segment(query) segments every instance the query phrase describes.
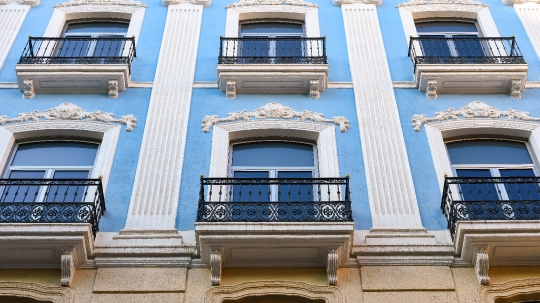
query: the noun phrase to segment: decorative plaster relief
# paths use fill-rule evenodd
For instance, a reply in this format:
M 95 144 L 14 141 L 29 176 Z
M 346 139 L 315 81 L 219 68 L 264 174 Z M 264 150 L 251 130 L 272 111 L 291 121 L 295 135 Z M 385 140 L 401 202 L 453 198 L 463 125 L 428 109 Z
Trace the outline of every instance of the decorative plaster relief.
M 538 294 L 540 294 L 540 278 L 530 278 L 528 279 L 517 279 L 502 283 L 494 284 L 487 286 L 483 286 L 478 289 L 478 293 L 483 302 L 492 303 L 497 299 L 504 299 L 504 302 L 511 302 L 520 301 L 525 298 L 528 300 L 539 298 Z
M 490 281 L 489 274 L 489 257 L 487 253 L 486 249 L 478 249 L 476 253 L 475 271 L 478 279 L 478 282 L 482 285 L 488 285 Z
M 73 303 L 73 293 L 69 288 L 55 287 L 47 286 L 35 283 L 23 282 L 0 282 L 0 296 L 14 296 L 34 299 L 40 301 L 47 301 L 55 303 Z
M 7 116 L 0 116 L 0 125 L 8 123 L 33 122 L 41 121 L 41 119 L 48 120 L 75 120 L 98 121 L 107 123 L 114 122 L 126 125 L 126 129 L 128 132 L 133 130 L 136 125 L 136 118 L 132 115 L 123 116 L 118 119 L 114 118 L 114 114 L 97 110 L 93 112 L 89 112 L 72 103 L 63 103 L 58 106 L 47 110 L 43 112 L 36 110 L 32 112 L 20 113 L 16 118 L 7 118 Z
M 319 80 L 310 80 L 310 88 L 309 97 L 312 99 L 317 99 L 320 97 L 319 88 L 320 84 Z
M 404 7 L 416 6 L 429 5 L 465 5 L 470 6 L 489 7 L 488 5 L 477 1 L 469 0 L 410 0 L 412 1 L 402 3 L 396 6 L 397 8 Z
M 29 5 L 33 7 L 35 7 L 39 5 L 40 4 L 40 0 L 0 0 L 0 5 L 10 5 L 8 4 L 16 3 L 22 5 Z
M 458 120 L 460 116 L 465 119 L 482 118 L 498 119 L 503 116 L 507 116 L 509 120 L 536 121 L 540 121 L 540 118 L 531 117 L 528 112 L 522 111 L 518 111 L 514 109 L 509 109 L 505 111 L 496 108 L 479 101 L 474 101 L 457 110 L 450 108 L 446 110 L 437 112 L 434 117 L 428 118 L 425 114 L 419 115 L 414 115 L 412 119 L 412 126 L 416 132 L 420 131 L 422 125 L 432 122 L 438 122 L 448 120 Z
M 427 85 L 426 94 L 427 98 L 432 99 L 436 99 L 438 96 L 437 91 L 436 93 L 437 87 L 437 81 L 435 80 L 429 80 L 427 81 Z
M 336 250 L 331 250 L 328 252 L 327 265 L 326 263 L 328 285 L 337 285 L 338 279 L 337 275 L 338 267 L 338 262 L 339 258 L 338 254 Z
M 235 2 L 225 7 L 228 8 L 247 6 L 270 5 L 286 5 L 297 6 L 314 7 L 318 7 L 318 6 L 312 3 L 304 1 L 305 0 L 242 0 L 238 2 Z
M 61 285 L 64 286 L 70 286 L 75 271 L 75 267 L 73 257 L 71 251 L 64 251 L 61 257 Z
M 516 99 L 520 99 L 521 97 L 521 92 L 523 89 L 523 85 L 521 80 L 512 80 L 510 95 L 512 98 Z
M 142 7 L 146 8 L 149 7 L 145 4 L 138 1 L 130 0 L 70 0 L 65 2 L 64 2 L 57 5 L 54 7 L 57 8 L 74 6 L 89 5 L 116 5 L 129 6 Z
M 212 286 L 216 286 L 220 285 L 221 281 L 222 267 L 222 255 L 220 250 L 213 250 L 210 255 L 211 277 L 211 282 Z
M 33 80 L 24 80 L 23 83 L 23 98 L 28 99 L 30 99 L 34 97 L 35 95 L 34 85 Z
M 118 80 L 109 80 L 108 85 L 108 97 L 111 98 L 117 98 L 118 96 Z
M 222 122 L 251 121 L 251 117 L 258 120 L 279 119 L 292 119 L 296 118 L 296 121 L 303 121 L 310 120 L 314 122 L 325 123 L 332 123 L 340 127 L 341 132 L 345 132 L 349 127 L 349 120 L 342 116 L 337 116 L 330 119 L 323 118 L 323 114 L 305 110 L 301 112 L 296 111 L 279 103 L 272 102 L 251 112 L 244 110 L 228 114 L 227 118 L 220 118 L 216 115 L 205 117 L 202 122 L 202 127 L 204 132 L 208 132 L 212 126 Z
M 226 98 L 228 99 L 232 99 L 236 98 L 236 81 L 232 80 L 228 80 L 226 84 Z

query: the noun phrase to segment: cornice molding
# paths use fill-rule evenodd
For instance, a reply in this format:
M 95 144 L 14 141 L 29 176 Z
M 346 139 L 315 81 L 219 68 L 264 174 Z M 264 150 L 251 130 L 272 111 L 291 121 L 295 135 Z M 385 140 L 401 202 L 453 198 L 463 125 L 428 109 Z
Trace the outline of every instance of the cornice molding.
M 23 282 L 0 282 L 0 295 L 15 296 L 20 297 L 31 298 L 40 301 L 49 301 L 55 303 L 71 303 L 73 299 L 73 293 L 69 288 L 63 287 L 55 287 L 47 286 L 35 283 Z
M 0 0 L 0 5 L 8 5 L 14 3 L 22 5 L 30 5 L 31 7 L 35 7 L 39 5 L 40 4 L 40 0 Z
M 251 117 L 257 120 L 273 120 L 278 119 L 298 121 L 308 122 L 327 123 L 338 125 L 340 128 L 341 132 L 345 132 L 349 127 L 349 120 L 342 116 L 337 116 L 330 119 L 323 118 L 323 114 L 305 110 L 301 112 L 296 111 L 279 103 L 272 102 L 265 105 L 250 112 L 246 110 L 230 113 L 224 118 L 220 118 L 216 115 L 205 117 L 202 122 L 202 127 L 204 132 L 208 132 L 212 126 L 223 122 L 252 121 Z
M 85 120 L 89 122 L 98 121 L 108 123 L 113 122 L 126 125 L 126 129 L 128 132 L 133 130 L 136 125 L 136 118 L 132 115 L 126 115 L 116 119 L 113 113 L 103 112 L 96 110 L 93 112 L 89 112 L 72 103 L 63 103 L 55 107 L 48 109 L 43 112 L 36 110 L 32 112 L 20 113 L 17 117 L 9 118 L 6 116 L 0 116 L 0 126 L 9 123 L 36 122 L 46 120 L 76 120 L 78 121 Z
M 112 5 L 129 6 L 147 8 L 147 5 L 138 1 L 130 0 L 70 0 L 59 4 L 55 6 L 55 8 L 70 7 L 74 6 L 93 5 Z M 24 0 L 27 1 L 29 0 Z
M 162 0 L 162 4 L 165 6 L 180 4 L 185 4 L 202 5 L 206 7 L 211 5 L 211 0 Z
M 505 111 L 488 105 L 479 101 L 474 101 L 456 111 L 453 107 L 443 111 L 436 112 L 435 116 L 429 118 L 424 114 L 418 114 L 413 116 L 412 121 L 412 126 L 414 130 L 418 132 L 423 125 L 433 122 L 452 121 L 459 120 L 460 118 L 465 119 L 498 119 L 504 116 L 509 120 L 536 121 L 540 121 L 540 118 L 532 117 L 530 116 L 529 112 L 514 110 L 516 109 L 509 109 Z
M 246 6 L 272 5 L 288 5 L 295 6 L 314 7 L 318 7 L 317 5 L 303 0 L 242 0 L 238 2 L 235 2 L 227 6 L 226 7 L 226 8 L 230 8 Z
M 398 8 L 404 7 L 425 6 L 445 5 L 446 6 L 450 5 L 455 6 L 474 6 L 483 8 L 485 7 L 489 7 L 488 5 L 477 1 L 469 0 L 410 0 L 412 1 L 402 3 L 396 6 Z

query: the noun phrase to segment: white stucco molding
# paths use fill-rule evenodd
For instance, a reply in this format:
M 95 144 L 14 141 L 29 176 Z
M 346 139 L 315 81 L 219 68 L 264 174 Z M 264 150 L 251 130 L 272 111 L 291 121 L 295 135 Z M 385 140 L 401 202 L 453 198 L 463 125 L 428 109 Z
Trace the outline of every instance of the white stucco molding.
M 202 122 L 202 127 L 204 132 L 208 132 L 213 125 L 224 122 L 235 122 L 240 120 L 249 121 L 253 118 L 257 120 L 278 119 L 284 119 L 288 120 L 295 119 L 299 121 L 310 121 L 320 123 L 331 123 L 339 126 L 341 131 L 342 132 L 346 132 L 349 127 L 349 120 L 342 116 L 337 116 L 330 119 L 324 118 L 323 114 L 305 110 L 301 112 L 296 111 L 279 103 L 272 102 L 265 105 L 250 112 L 246 110 L 230 113 L 224 118 L 220 118 L 216 115 L 205 117 Z
M 447 110 L 438 112 L 434 117 L 428 119 L 426 115 L 413 115 L 413 128 L 418 132 L 423 124 L 424 125 L 441 192 L 444 187 L 444 176 L 454 177 L 444 141 L 447 138 L 459 136 L 488 134 L 493 135 L 520 137 L 529 141 L 533 150 L 533 155 L 540 155 L 540 123 L 531 121 L 540 121 L 540 118 L 536 118 L 530 117 L 528 112 L 518 111 L 513 109 L 505 110 L 500 110 L 479 101 L 475 101 L 457 110 L 451 108 Z M 500 119 L 504 117 L 508 117 L 505 119 Z
M 114 119 L 112 114 L 108 113 L 102 113 L 98 111 L 91 113 L 86 112 L 80 108 L 75 106 L 76 111 L 61 111 L 62 107 L 61 106 L 47 110 L 42 113 L 38 111 L 20 114 L 18 118 L 8 119 L 4 116 L 0 116 L 0 125 L 6 124 L 0 127 L 0 168 L 6 167 L 11 152 L 17 140 L 39 137 L 64 136 L 99 139 L 101 142 L 90 178 L 97 178 L 102 177 L 104 193 L 106 191 L 109 177 L 113 162 L 121 127 L 117 125 L 106 123 L 115 120 L 122 120 L 125 116 L 119 119 Z
M 492 303 L 501 301 L 508 302 L 519 302 L 523 301 L 536 300 L 540 299 L 540 278 L 530 278 L 528 279 L 515 279 L 507 282 L 494 284 L 487 286 L 483 286 L 478 289 L 478 292 L 481 302 Z
M 253 121 L 221 124 L 214 126 L 213 130 L 211 159 L 209 177 L 228 177 L 229 152 L 230 141 L 234 140 L 257 137 L 284 137 L 301 138 L 316 141 L 318 160 L 318 169 L 319 177 L 340 177 L 339 171 L 338 154 L 334 126 L 320 123 L 289 120 L 257 120 Z
M 513 5 L 516 12 L 526 32 L 530 42 L 533 46 L 538 58 L 540 58 L 540 29 L 538 25 L 538 21 L 540 18 L 540 0 L 528 1 L 522 1 L 502 0 L 503 4 Z
M 27 15 L 31 7 L 39 4 L 39 1 L 22 1 L 0 0 L 0 71 L 9 53 Z
M 180 4 L 186 4 L 201 5 L 205 7 L 210 6 L 211 4 L 211 0 L 162 0 L 162 4 L 165 6 Z
M 332 3 L 337 6 L 339 6 L 347 4 L 373 4 L 377 6 L 383 5 L 382 4 L 382 0 L 332 0 Z
M 0 282 L 0 296 L 11 296 L 29 298 L 40 301 L 47 301 L 55 303 L 73 303 L 73 292 L 68 288 L 47 286 L 41 284 L 26 282 Z
M 39 5 L 40 4 L 40 0 L 0 0 L 0 5 L 18 4 L 23 5 L 30 5 L 31 7 L 35 7 Z
M 46 37 L 57 37 L 61 36 L 65 23 L 70 20 L 95 18 L 104 19 L 114 18 L 128 20 L 130 21 L 126 35 L 126 37 L 135 37 L 135 43 L 137 44 L 144 17 L 145 10 L 148 6 L 138 1 L 130 0 L 70 0 L 56 5 L 51 18 L 43 36 Z
M 320 37 L 319 21 L 318 16 L 318 6 L 301 0 L 244 0 L 227 6 L 227 12 L 225 36 L 231 38 L 238 37 L 239 31 L 239 24 L 242 20 L 275 18 L 299 20 L 304 22 L 306 37 L 311 38 Z
M 203 303 L 216 303 L 221 302 L 226 299 L 238 300 L 245 298 L 266 295 L 280 295 L 306 298 L 313 300 L 322 300 L 326 302 L 345 303 L 345 299 L 340 289 L 333 286 L 319 286 L 308 284 L 303 282 L 287 281 L 258 281 L 243 283 L 231 286 L 220 286 L 210 288 L 205 294 Z

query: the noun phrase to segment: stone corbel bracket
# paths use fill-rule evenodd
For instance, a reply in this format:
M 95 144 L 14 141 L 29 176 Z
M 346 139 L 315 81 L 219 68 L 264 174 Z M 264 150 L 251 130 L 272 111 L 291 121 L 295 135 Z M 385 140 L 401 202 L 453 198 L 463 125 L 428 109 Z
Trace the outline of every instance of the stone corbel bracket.
M 213 250 L 210 255 L 211 277 L 211 282 L 212 286 L 218 286 L 221 284 L 222 266 L 222 257 L 221 250 Z
M 71 251 L 64 251 L 61 257 L 61 285 L 64 286 L 70 286 L 72 281 L 73 276 L 75 272 L 75 264 L 73 254 Z
M 414 130 L 418 132 L 423 125 L 433 122 L 440 122 L 449 120 L 468 119 L 480 118 L 499 119 L 504 116 L 509 120 L 536 121 L 540 121 L 540 118 L 530 116 L 529 112 L 514 110 L 516 109 L 509 109 L 505 111 L 488 105 L 479 101 L 474 101 L 457 110 L 452 108 L 442 111 L 436 112 L 435 116 L 429 118 L 424 114 L 418 115 L 414 115 L 412 119 L 412 126 Z
M 14 3 L 16 3 L 22 5 L 30 5 L 31 7 L 35 7 L 39 5 L 40 4 L 40 0 L 0 0 L 0 5 L 8 5 Z
M 333 249 L 328 252 L 327 262 L 326 267 L 328 284 L 331 285 L 337 285 L 338 279 L 337 275 L 339 260 L 339 256 L 337 251 Z
M 273 120 L 278 119 L 291 120 L 295 119 L 298 121 L 309 121 L 321 123 L 329 123 L 334 124 L 340 127 L 341 132 L 346 132 L 349 127 L 349 120 L 342 116 L 337 116 L 330 119 L 324 118 L 323 114 L 305 110 L 301 112 L 296 111 L 279 103 L 272 102 L 251 112 L 244 110 L 238 112 L 230 113 L 224 118 L 220 118 L 216 115 L 205 117 L 202 122 L 202 128 L 204 132 L 209 132 L 210 128 L 214 125 L 225 122 L 250 121 L 254 118 L 256 120 Z
M 382 4 L 382 0 L 332 0 L 332 3 L 337 6 L 340 6 L 346 4 L 373 4 L 377 6 L 383 5 Z
M 132 115 L 126 115 L 119 118 L 118 119 L 114 118 L 114 114 L 97 110 L 93 112 L 89 112 L 74 104 L 70 103 L 62 103 L 56 107 L 48 109 L 43 112 L 36 110 L 32 112 L 20 113 L 17 117 L 9 118 L 6 116 L 0 116 L 0 126 L 9 123 L 33 122 L 37 122 L 41 120 L 75 120 L 79 121 L 83 120 L 90 121 L 97 121 L 107 123 L 118 123 L 126 125 L 126 130 L 130 133 L 136 125 L 137 119 Z
M 475 254 L 475 270 L 479 284 L 484 285 L 489 285 L 490 281 L 489 274 L 489 256 L 487 252 L 488 248 L 482 248 L 477 250 Z

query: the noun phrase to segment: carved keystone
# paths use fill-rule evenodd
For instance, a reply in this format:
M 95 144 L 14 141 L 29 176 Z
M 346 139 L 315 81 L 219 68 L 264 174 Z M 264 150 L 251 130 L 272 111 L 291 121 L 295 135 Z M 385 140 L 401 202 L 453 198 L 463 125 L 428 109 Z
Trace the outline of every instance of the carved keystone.
M 23 80 L 23 98 L 30 99 L 34 97 L 35 95 L 34 85 L 33 80 Z
M 61 285 L 64 286 L 70 286 L 75 270 L 74 262 L 73 257 L 71 251 L 64 251 L 61 257 Z
M 331 250 L 328 252 L 327 265 L 326 263 L 328 285 L 336 285 L 338 281 L 337 275 L 338 267 L 338 260 L 339 260 L 337 251 L 335 250 Z
M 216 286 L 220 285 L 221 279 L 222 270 L 221 251 L 219 250 L 213 250 L 210 255 L 211 277 L 211 285 Z
M 438 96 L 437 91 L 436 93 L 437 87 L 437 81 L 435 80 L 428 80 L 427 85 L 426 94 L 427 98 L 432 99 L 436 99 Z
M 515 99 L 520 99 L 521 97 L 522 85 L 522 81 L 520 80 L 512 80 L 511 85 L 510 96 Z
M 109 80 L 108 85 L 108 97 L 111 98 L 117 98 L 118 96 L 118 81 L 116 80 Z
M 478 249 L 476 252 L 475 270 L 478 280 L 481 285 L 489 285 L 490 280 L 489 275 L 489 257 L 486 249 Z
M 236 98 L 236 81 L 232 80 L 230 80 L 226 82 L 226 98 L 228 99 L 232 99 Z
M 317 99 L 320 97 L 319 86 L 320 85 L 319 80 L 310 80 L 310 88 L 309 97 L 312 99 Z

